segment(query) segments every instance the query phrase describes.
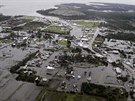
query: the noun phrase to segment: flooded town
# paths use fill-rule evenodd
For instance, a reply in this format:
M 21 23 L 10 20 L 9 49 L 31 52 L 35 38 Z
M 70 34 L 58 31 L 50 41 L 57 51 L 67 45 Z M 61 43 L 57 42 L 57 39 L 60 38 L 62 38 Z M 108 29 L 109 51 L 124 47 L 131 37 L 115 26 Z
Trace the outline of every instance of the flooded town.
M 134 41 L 118 39 L 114 38 L 108 36 L 108 33 L 114 34 L 117 33 L 125 33 L 129 32 L 134 34 L 135 31 L 115 29 L 110 28 L 105 26 L 109 23 L 104 19 L 95 19 L 85 20 L 77 19 L 69 20 L 56 17 L 47 17 L 27 16 L 13 16 L 5 20 L 0 21 L 0 101 L 134 101 L 135 97 L 135 43 Z M 1 19 L 4 15 L 0 14 Z

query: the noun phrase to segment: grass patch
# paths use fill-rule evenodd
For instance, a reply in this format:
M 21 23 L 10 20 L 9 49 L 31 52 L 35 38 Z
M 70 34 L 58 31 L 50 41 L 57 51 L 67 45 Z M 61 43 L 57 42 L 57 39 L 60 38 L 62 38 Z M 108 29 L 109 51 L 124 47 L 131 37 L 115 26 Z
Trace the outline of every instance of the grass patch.
M 102 97 L 94 96 L 84 95 L 78 94 L 74 94 L 62 92 L 48 90 L 48 91 L 45 89 L 41 91 L 37 97 L 35 101 L 106 101 L 106 99 Z
M 21 16 L 23 17 L 19 17 L 19 19 L 32 20 L 38 17 L 32 16 Z
M 45 94 L 46 96 L 47 90 L 45 86 L 38 95 L 34 101 L 44 101 L 41 99 L 45 99 Z
M 66 47 L 67 45 L 67 40 L 60 40 L 59 39 L 58 44 L 63 46 Z
M 12 30 L 18 31 L 23 30 L 32 30 L 39 29 L 37 28 L 48 26 L 46 24 L 42 22 L 32 21 L 33 22 L 29 22 L 22 26 L 18 26 L 13 28 Z
M 66 101 L 67 96 L 66 93 L 61 93 L 50 91 L 46 94 L 46 95 L 44 100 L 42 101 Z
M 80 26 L 85 27 L 96 27 L 100 25 L 100 23 L 99 22 L 89 21 L 85 21 L 77 20 L 73 20 L 72 22 Z
M 95 44 L 101 46 L 105 40 L 105 38 L 99 35 L 98 35 L 95 40 L 93 44 L 94 46 Z
M 67 94 L 67 98 L 66 101 L 74 101 L 74 100 L 76 96 L 74 95 L 69 94 L 68 96 Z
M 46 26 L 47 25 L 42 22 L 38 22 L 34 21 L 35 22 L 30 22 L 24 25 L 23 28 L 23 29 L 28 30 L 37 29 L 37 28 Z
M 135 42 L 135 34 L 133 33 L 129 33 L 119 32 L 116 34 L 109 34 L 105 36 L 106 38 L 111 39 L 122 40 Z
M 66 51 L 71 51 L 66 47 L 60 47 L 60 49 L 59 50 L 63 52 Z
M 13 39 L 0 39 L 0 43 L 10 43 L 14 41 Z
M 47 32 L 57 34 L 69 34 L 70 30 L 68 28 L 60 26 L 52 25 L 50 26 L 49 26 L 44 30 Z
M 107 101 L 104 98 L 101 97 L 97 97 L 97 96 L 80 95 L 78 94 L 75 96 L 75 99 L 73 101 Z M 72 101 L 72 100 L 71 101 Z
M 98 85 L 90 83 L 82 83 L 81 90 L 82 93 L 90 95 L 94 95 L 104 97 L 108 99 L 108 101 L 127 101 L 128 93 L 127 91 L 126 93 L 126 90 L 122 88 L 118 88 L 110 87 L 108 85 L 108 87 L 100 85 Z
M 67 41 L 65 40 L 59 40 L 58 43 L 60 46 L 59 50 L 64 52 L 65 51 L 69 51 L 69 48 L 67 46 Z

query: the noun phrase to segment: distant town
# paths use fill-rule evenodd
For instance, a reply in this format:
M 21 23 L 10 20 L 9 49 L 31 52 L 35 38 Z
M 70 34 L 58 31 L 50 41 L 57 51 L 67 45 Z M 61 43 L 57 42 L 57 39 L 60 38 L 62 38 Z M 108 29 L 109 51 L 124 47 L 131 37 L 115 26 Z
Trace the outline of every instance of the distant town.
M 94 3 L 90 5 L 80 4 L 72 3 L 74 4 L 67 4 L 57 5 L 57 9 L 41 10 L 36 11 L 42 15 L 49 16 L 53 16 L 52 18 L 47 17 L 25 16 L 21 15 L 17 16 L 6 16 L 2 14 L 0 16 L 0 92 L 0 101 L 134 101 L 135 99 L 135 30 L 135 6 L 119 4 L 114 4 L 104 3 L 102 4 Z

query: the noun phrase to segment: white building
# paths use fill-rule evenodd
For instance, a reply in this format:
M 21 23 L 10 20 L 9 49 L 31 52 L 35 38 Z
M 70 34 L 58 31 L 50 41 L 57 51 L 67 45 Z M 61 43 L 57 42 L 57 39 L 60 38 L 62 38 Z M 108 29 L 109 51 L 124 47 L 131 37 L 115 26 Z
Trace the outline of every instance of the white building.
M 47 66 L 47 70 L 54 70 L 56 68 L 49 66 Z
M 117 74 L 121 74 L 122 73 L 122 69 L 121 69 L 118 67 L 115 68 Z

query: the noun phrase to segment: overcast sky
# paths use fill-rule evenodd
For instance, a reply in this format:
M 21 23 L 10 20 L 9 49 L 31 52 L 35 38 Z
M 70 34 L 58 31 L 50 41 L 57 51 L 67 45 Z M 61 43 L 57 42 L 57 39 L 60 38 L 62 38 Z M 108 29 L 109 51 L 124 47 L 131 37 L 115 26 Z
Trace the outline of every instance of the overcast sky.
M 33 1 L 31 2 L 65 2 L 63 3 L 68 2 L 105 2 L 118 3 L 131 4 L 135 5 L 135 0 L 1 0 L 1 2 L 27 2 L 25 1 L 29 2 Z
M 68 2 L 69 1 L 69 2 L 112 2 L 112 3 L 115 3 L 116 2 L 116 3 L 130 3 L 131 4 L 131 3 L 134 3 L 135 4 L 135 0 L 56 0 L 56 1 L 61 1 L 61 2 L 64 2 L 67 1 Z M 34 0 L 34 1 L 43 1 L 43 0 Z M 44 1 L 48 1 L 48 0 L 44 0 Z M 55 1 L 55 0 L 52 0 L 52 1 Z M 32 0 L 33 1 L 33 0 Z

